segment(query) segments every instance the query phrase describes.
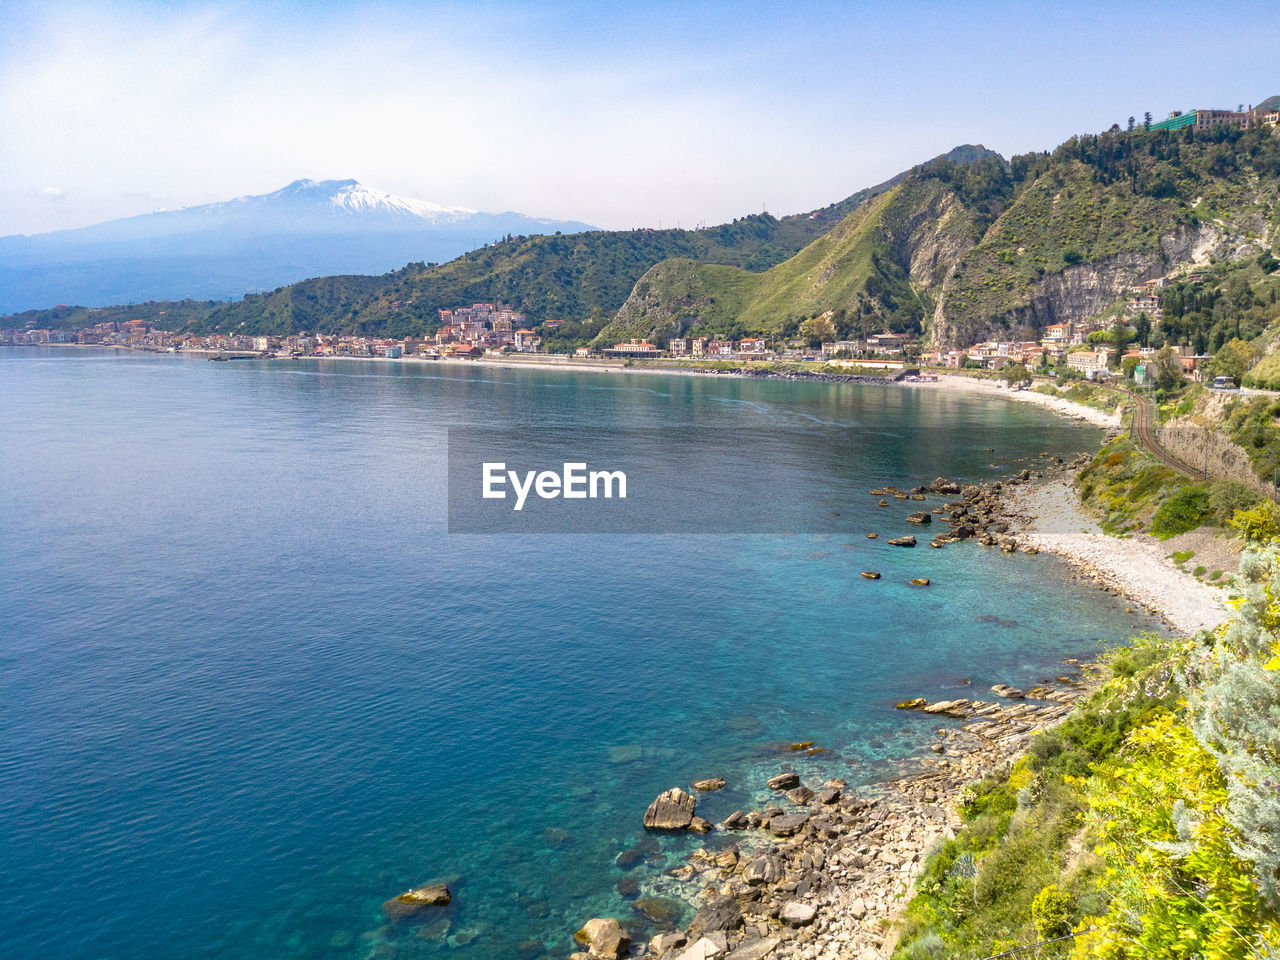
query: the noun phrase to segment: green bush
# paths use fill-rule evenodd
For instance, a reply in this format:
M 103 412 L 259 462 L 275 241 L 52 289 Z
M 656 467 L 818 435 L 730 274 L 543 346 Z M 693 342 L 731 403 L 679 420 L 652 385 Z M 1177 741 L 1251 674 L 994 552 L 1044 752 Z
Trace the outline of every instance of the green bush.
M 1162 503 L 1154 516 L 1151 528 L 1151 534 L 1163 540 L 1191 530 L 1201 525 L 1211 514 L 1210 493 L 1203 487 L 1194 485 L 1185 487 L 1175 492 Z
M 1230 521 L 1237 511 L 1249 510 L 1263 499 L 1262 495 L 1248 485 L 1238 481 L 1224 480 L 1213 484 L 1210 494 L 1210 503 L 1213 514 L 1217 521 L 1224 524 Z
M 1075 909 L 1074 899 L 1067 893 L 1061 890 L 1053 883 L 1042 889 L 1033 900 L 1031 910 L 1037 933 L 1042 939 L 1047 939 L 1064 936 L 1070 933 Z

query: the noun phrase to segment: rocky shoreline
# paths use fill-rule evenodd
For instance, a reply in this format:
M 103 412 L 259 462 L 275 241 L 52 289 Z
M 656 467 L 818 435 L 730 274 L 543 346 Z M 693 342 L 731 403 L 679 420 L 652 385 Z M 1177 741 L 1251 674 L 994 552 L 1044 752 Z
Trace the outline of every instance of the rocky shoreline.
M 737 368 L 723 371 L 725 374 L 748 379 L 771 379 L 778 380 L 885 385 L 892 385 L 900 383 L 900 377 L 890 377 L 859 374 L 838 374 L 814 371 L 776 370 L 752 368 Z M 717 369 L 703 372 L 720 373 Z
M 767 782 L 777 801 L 749 811 L 736 811 L 715 827 L 696 824 L 696 797 L 676 786 L 657 797 L 644 818 L 650 829 L 712 829 L 720 842 L 694 849 L 683 866 L 667 870 L 667 875 L 697 889 L 693 899 L 700 906 L 691 923 L 633 945 L 625 923 L 616 918 L 593 918 L 575 936 L 585 948 L 570 960 L 635 956 L 681 960 L 761 960 L 766 957 L 802 960 L 875 960 L 891 955 L 895 941 L 894 925 L 932 846 L 961 827 L 957 811 L 967 785 L 1023 753 L 1033 732 L 1059 724 L 1089 687 L 1089 672 L 1074 661 L 1067 661 L 1065 673 L 1025 692 L 1001 684 L 992 688 L 993 700 L 905 701 L 899 707 L 967 721 L 961 726 L 939 727 L 932 756 L 918 761 L 920 771 L 853 794 L 839 778 L 807 786 L 795 771 L 784 770 Z
M 708 842 L 665 876 L 681 883 L 698 910 L 690 924 L 633 944 L 626 923 L 617 918 L 594 918 L 575 934 L 583 949 L 569 960 L 634 956 L 681 960 L 760 960 L 767 957 L 800 960 L 881 960 L 890 956 L 896 943 L 895 922 L 911 896 L 914 879 L 923 868 L 930 848 L 960 828 L 959 808 L 967 786 L 1023 755 L 1033 733 L 1062 722 L 1090 687 L 1092 668 L 1068 659 L 1061 674 L 1025 691 L 997 683 L 990 700 L 962 699 L 931 703 L 919 697 L 901 702 L 898 708 L 965 721 L 961 726 L 939 726 L 930 756 L 917 761 L 918 770 L 853 794 L 841 778 L 806 785 L 793 770 L 784 770 L 767 782 L 777 799 L 759 809 L 737 811 L 715 826 L 696 815 L 696 792 L 723 781 L 699 781 L 691 794 L 676 786 L 656 798 L 643 817 L 647 829 L 709 833 Z M 1003 481 L 965 485 L 942 477 L 906 492 L 891 486 L 869 491 L 885 507 L 893 500 L 920 501 L 950 497 L 945 503 L 915 512 L 907 519 L 923 527 L 936 519 L 947 527 L 929 541 L 935 549 L 966 538 L 1008 552 L 1037 553 L 1036 545 L 1021 541 L 1025 520 L 1010 493 L 1051 476 L 1067 476 L 1091 460 L 1087 454 L 1072 460 L 1044 453 L 1042 469 L 1025 469 Z M 897 546 L 916 546 L 915 537 L 903 537 Z
M 897 707 L 939 717 L 934 740 L 925 757 L 908 760 L 909 770 L 889 781 L 850 791 L 842 778 L 806 782 L 787 764 L 766 784 L 773 797 L 757 809 L 736 810 L 717 825 L 697 815 L 697 795 L 725 787 L 718 776 L 662 792 L 644 813 L 643 824 L 648 831 L 704 834 L 707 839 L 681 863 L 648 880 L 623 879 L 635 912 L 629 917 L 592 917 L 573 935 L 582 948 L 570 960 L 639 957 L 667 960 L 846 960 L 886 960 L 896 947 L 896 925 L 932 847 L 959 830 L 966 787 L 1023 755 L 1033 733 L 1060 724 L 1092 686 L 1093 667 L 1066 659 L 1059 674 L 1024 692 L 1002 683 L 991 688 L 989 699 L 928 700 L 915 696 Z M 939 549 L 966 538 L 1007 553 L 1037 554 L 1046 541 L 1034 532 L 1026 501 L 1060 484 L 1070 496 L 1070 479 L 1093 458 L 1086 454 L 1070 460 L 1045 452 L 1030 466 L 999 482 L 963 483 L 943 478 L 904 491 L 891 485 L 868 491 L 885 508 L 900 500 L 920 508 L 905 518 L 922 530 L 944 527 L 927 542 Z M 1077 571 L 1111 592 L 1130 596 L 1106 571 L 1075 558 Z M 418 902 L 449 893 L 425 888 L 397 897 L 388 913 L 420 908 Z M 645 862 L 644 849 L 621 852 L 617 861 L 625 870 Z M 674 897 L 698 907 L 690 924 L 680 926 Z M 915 536 L 887 541 L 899 547 L 916 547 Z M 1161 615 L 1149 598 L 1129 597 Z

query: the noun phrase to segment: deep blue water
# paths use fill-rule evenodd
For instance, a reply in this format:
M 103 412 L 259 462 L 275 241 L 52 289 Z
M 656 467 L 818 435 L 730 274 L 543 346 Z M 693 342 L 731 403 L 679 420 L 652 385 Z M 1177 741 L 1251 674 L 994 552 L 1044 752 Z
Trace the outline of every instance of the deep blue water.
M 88 351 L 0 349 L 0 891 L 0 953 L 77 960 L 172 956 L 211 958 L 509 957 L 528 939 L 564 956 L 573 930 L 591 915 L 632 916 L 613 885 L 675 864 L 686 842 L 666 837 L 656 861 L 627 875 L 612 860 L 639 840 L 642 810 L 658 791 L 702 776 L 726 776 L 729 789 L 700 799 L 699 811 L 713 821 L 760 796 L 765 778 L 796 758 L 778 745 L 811 738 L 832 751 L 797 764 L 812 774 L 872 782 L 924 747 L 936 720 L 894 711 L 894 700 L 1034 682 L 1061 661 L 1150 626 L 1109 595 L 1066 580 L 1053 558 L 1004 555 L 967 543 L 939 550 L 886 548 L 883 537 L 907 531 L 905 503 L 879 509 L 870 486 L 1009 474 L 1041 452 L 1095 449 L 1099 431 L 1008 401 L 886 387 L 335 362 L 230 362 Z M 712 427 L 754 432 L 799 507 L 836 512 L 882 534 L 878 542 L 857 534 L 468 536 L 445 533 L 445 430 L 494 425 L 519 429 Z M 438 877 L 454 877 L 455 901 L 440 924 L 386 924 L 383 899 Z M 710 428 L 704 442 L 670 451 L 710 477 L 730 454 Z M 935 582 L 924 591 L 905 584 L 920 574 Z

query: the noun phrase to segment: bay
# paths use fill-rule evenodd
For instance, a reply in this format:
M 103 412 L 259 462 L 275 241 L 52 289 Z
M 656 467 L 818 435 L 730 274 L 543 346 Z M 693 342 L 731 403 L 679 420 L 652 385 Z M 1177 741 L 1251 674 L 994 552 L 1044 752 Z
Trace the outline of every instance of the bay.
M 881 509 L 866 490 L 889 482 L 905 487 L 941 476 L 993 479 L 1030 465 L 1039 454 L 1096 450 L 1101 432 L 1025 404 L 897 387 L 343 361 L 205 363 L 203 359 L 87 350 L 0 348 L 0 744 L 1 941 L 10 955 L 108 959 L 166 955 L 200 958 L 510 957 L 537 940 L 551 957 L 570 953 L 572 931 L 593 915 L 634 916 L 613 887 L 626 875 L 655 890 L 692 841 L 662 837 L 650 863 L 624 872 L 613 858 L 642 841 L 640 814 L 660 790 L 723 775 L 729 787 L 699 799 L 699 812 L 714 820 L 765 797 L 763 780 L 789 762 L 811 776 L 874 783 L 926 748 L 937 720 L 892 709 L 904 696 L 961 696 L 999 682 L 1028 684 L 1152 624 L 1120 600 L 1067 578 L 1054 558 L 1004 555 L 973 544 L 899 551 L 850 533 L 665 535 L 466 536 L 446 532 L 447 430 L 500 428 L 508 431 L 670 429 L 673 461 L 710 480 L 742 451 L 716 438 L 756 436 L 791 510 L 839 515 L 850 528 L 904 532 L 905 501 Z M 429 923 L 389 925 L 380 904 L 406 887 L 451 877 L 456 900 Z M 797 760 L 785 744 L 812 739 L 830 752 Z

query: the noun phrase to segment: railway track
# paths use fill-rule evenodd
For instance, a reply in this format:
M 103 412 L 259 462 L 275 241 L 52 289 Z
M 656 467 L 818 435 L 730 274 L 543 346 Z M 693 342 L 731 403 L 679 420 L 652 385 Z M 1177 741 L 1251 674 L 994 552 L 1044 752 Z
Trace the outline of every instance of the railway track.
M 1134 411 L 1131 427 L 1131 436 L 1145 450 L 1162 463 L 1193 478 L 1201 479 L 1205 477 L 1204 471 L 1196 469 L 1169 453 L 1157 440 L 1154 429 L 1155 417 L 1154 404 L 1146 397 L 1130 392 L 1130 396 L 1134 402 Z

